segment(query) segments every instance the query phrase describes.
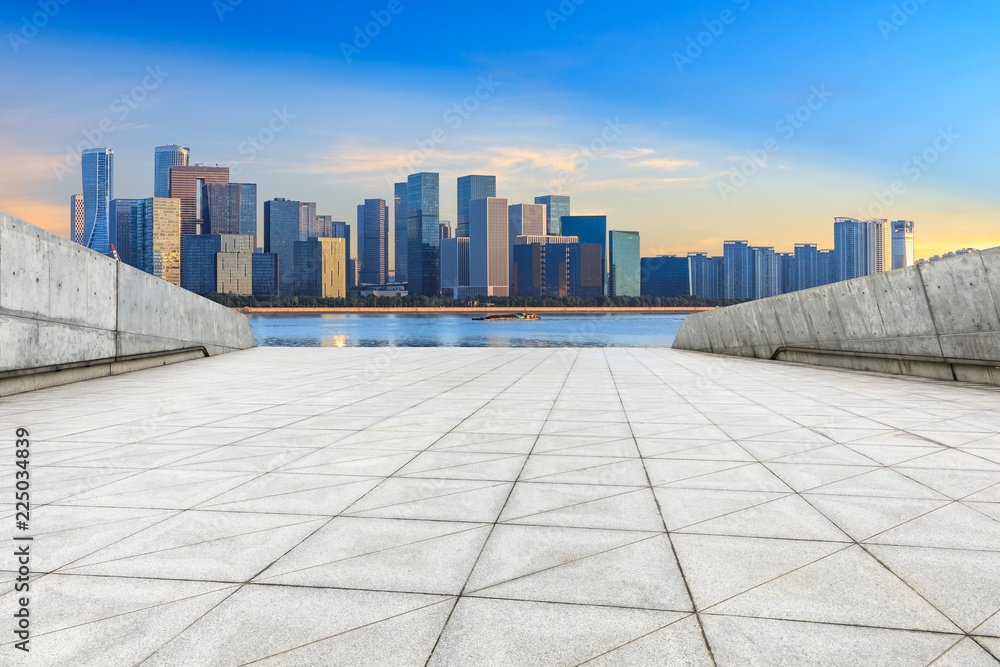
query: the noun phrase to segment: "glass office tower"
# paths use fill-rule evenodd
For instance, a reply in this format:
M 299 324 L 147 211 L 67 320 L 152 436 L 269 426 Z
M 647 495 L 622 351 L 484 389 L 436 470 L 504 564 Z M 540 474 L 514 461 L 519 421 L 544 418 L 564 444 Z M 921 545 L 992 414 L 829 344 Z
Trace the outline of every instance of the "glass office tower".
M 914 240 L 914 233 L 915 223 L 912 221 L 900 221 L 892 221 L 892 260 L 891 267 L 893 270 L 913 266 L 915 261 Z
M 148 198 L 134 202 L 131 216 L 134 226 L 132 231 L 131 248 L 131 257 L 136 267 L 161 279 L 181 287 L 181 210 L 179 200 L 171 198 Z
M 170 197 L 169 167 L 174 166 L 189 166 L 190 149 L 176 145 L 156 146 L 154 156 L 154 197 L 165 198 Z
M 508 216 L 509 212 L 507 199 L 493 197 L 474 199 L 470 204 L 469 236 L 470 240 L 470 286 L 476 290 L 477 295 L 488 296 L 509 296 L 511 255 L 509 248 Z
M 109 213 L 111 202 L 114 198 L 114 153 L 112 148 L 94 148 L 84 150 L 81 157 L 81 163 L 84 205 L 84 231 L 82 245 L 106 256 L 109 252 Z
M 408 260 L 407 265 L 409 295 L 438 296 L 440 288 L 440 207 L 440 195 L 439 174 L 424 172 L 407 176 L 408 219 L 407 231 L 408 243 Z
M 471 175 L 458 178 L 457 201 L 456 237 L 469 237 L 469 208 L 470 202 L 475 199 L 496 197 L 496 176 L 480 175 Z
M 300 202 L 279 198 L 264 202 L 264 252 L 278 255 L 279 278 L 278 283 L 278 293 L 282 295 L 294 295 L 296 290 L 295 269 L 295 243 L 307 239 L 309 228 L 303 225 L 308 221 L 300 215 L 302 207 Z
M 204 186 L 211 184 L 229 184 L 229 167 L 210 167 L 199 165 L 192 166 L 173 166 L 169 168 L 169 183 L 170 197 L 181 199 L 181 234 L 199 234 L 204 232 Z
M 549 195 L 543 196 L 535 197 L 535 204 L 544 204 L 547 208 L 547 230 L 549 235 L 560 235 L 563 233 L 562 228 L 562 217 L 571 215 L 570 196 Z
M 609 295 L 613 297 L 633 297 L 641 295 L 641 257 L 639 233 L 628 231 L 610 231 L 609 236 L 610 274 Z
M 359 262 L 359 283 L 365 285 L 385 285 L 388 281 L 388 209 L 384 199 L 366 199 L 363 205 L 358 205 Z
M 203 234 L 231 234 L 257 237 L 257 184 L 231 183 L 211 183 L 204 186 L 203 199 L 204 205 L 203 217 L 204 223 Z
M 664 298 L 672 298 L 691 294 L 691 283 L 690 258 L 667 255 L 641 259 L 641 295 Z M 707 255 L 698 255 L 705 259 L 703 280 L 707 283 Z
M 395 283 L 406 283 L 408 279 L 407 275 L 408 243 L 407 229 L 408 221 L 408 183 L 394 183 L 394 267 Z
M 119 199 L 112 200 L 109 212 L 109 243 L 113 245 L 120 261 L 133 266 L 131 255 L 131 237 L 134 224 L 132 217 L 133 209 L 132 205 L 141 200 L 135 199 Z
M 563 216 L 561 220 L 561 233 L 566 236 L 577 236 L 581 244 L 600 244 L 601 254 L 602 296 L 607 293 L 606 275 L 607 271 L 607 246 L 608 242 L 607 223 L 607 216 Z

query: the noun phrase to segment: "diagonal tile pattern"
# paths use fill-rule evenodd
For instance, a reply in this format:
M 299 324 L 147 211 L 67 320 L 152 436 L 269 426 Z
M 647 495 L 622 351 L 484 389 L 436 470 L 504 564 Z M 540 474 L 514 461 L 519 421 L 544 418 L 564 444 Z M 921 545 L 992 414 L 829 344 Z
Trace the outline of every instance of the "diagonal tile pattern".
M 130 665 L 675 665 L 737 667 L 760 665 L 1000 665 L 1000 394 L 992 388 L 647 349 L 274 349 L 255 350 L 6 398 L 0 405 L 0 425 L 32 430 L 33 638 L 30 656 L 13 650 L 10 635 L 0 638 L 0 665 Z M 0 609 L 14 608 L 13 563 L 0 559 Z M 15 470 L 8 458 L 0 462 L 0 484 L 11 485 Z M 0 520 L 11 524 L 14 505 L 0 499 Z

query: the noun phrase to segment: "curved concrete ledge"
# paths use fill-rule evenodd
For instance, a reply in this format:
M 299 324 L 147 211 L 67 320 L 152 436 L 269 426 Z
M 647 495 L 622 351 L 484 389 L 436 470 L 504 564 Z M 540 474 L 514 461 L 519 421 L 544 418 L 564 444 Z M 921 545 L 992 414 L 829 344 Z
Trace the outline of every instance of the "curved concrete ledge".
M 215 355 L 256 346 L 246 316 L 6 214 L 0 212 L 0 396 L 8 394 L 209 355 Z
M 1000 385 L 1000 247 L 990 250 L 689 316 L 680 328 L 673 348 L 727 355 L 750 357 Z

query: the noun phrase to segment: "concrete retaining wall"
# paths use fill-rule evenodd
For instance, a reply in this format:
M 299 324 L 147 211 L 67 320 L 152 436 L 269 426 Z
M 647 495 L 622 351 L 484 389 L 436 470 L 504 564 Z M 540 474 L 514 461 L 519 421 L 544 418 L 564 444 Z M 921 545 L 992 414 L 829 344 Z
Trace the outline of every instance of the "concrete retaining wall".
M 208 300 L 6 214 L 0 213 L 0 396 L 154 365 L 255 347 L 255 342 L 246 317 Z
M 949 259 L 689 316 L 681 326 L 673 347 L 719 354 L 782 360 L 937 378 L 1000 384 L 1000 247 Z

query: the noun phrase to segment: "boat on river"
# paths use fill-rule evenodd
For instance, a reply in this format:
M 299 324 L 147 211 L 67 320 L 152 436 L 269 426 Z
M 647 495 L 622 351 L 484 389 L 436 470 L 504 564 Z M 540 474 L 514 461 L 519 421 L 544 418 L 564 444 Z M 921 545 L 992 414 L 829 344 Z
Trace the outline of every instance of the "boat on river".
M 524 312 L 526 313 L 502 314 L 490 315 L 482 317 L 473 318 L 474 321 L 517 321 L 538 320 L 542 319 L 537 314 Z

